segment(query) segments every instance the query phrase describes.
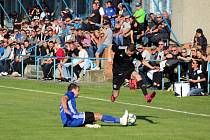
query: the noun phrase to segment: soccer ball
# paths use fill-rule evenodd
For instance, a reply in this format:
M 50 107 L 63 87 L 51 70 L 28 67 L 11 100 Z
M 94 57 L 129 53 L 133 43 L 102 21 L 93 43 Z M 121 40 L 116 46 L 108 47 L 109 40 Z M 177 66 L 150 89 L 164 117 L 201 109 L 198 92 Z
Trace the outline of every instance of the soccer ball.
M 136 115 L 132 114 L 129 114 L 128 117 L 128 125 L 131 126 L 135 124 L 136 120 Z

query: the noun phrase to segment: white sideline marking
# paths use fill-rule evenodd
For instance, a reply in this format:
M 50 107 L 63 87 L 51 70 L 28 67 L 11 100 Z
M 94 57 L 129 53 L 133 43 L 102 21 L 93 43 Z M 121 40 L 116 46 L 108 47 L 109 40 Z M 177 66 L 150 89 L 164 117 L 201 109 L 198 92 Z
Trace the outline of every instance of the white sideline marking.
M 206 117 L 210 117 L 210 115 L 206 114 L 199 114 L 190 112 L 182 111 L 171 109 L 164 108 L 151 106 L 137 104 L 129 103 L 125 102 L 115 101 L 115 103 L 126 105 L 136 106 L 148 108 L 154 109 L 167 111 L 179 113 L 191 115 L 201 116 Z M 42 91 L 38 90 L 26 89 L 13 87 L 1 86 L 0 87 L 9 89 L 13 89 L 27 91 L 42 93 L 44 93 L 56 95 L 64 95 L 62 94 L 61 94 L 53 92 Z M 99 98 L 90 97 L 80 96 L 80 98 L 82 98 L 101 101 L 107 102 L 110 102 L 110 100 L 103 99 Z

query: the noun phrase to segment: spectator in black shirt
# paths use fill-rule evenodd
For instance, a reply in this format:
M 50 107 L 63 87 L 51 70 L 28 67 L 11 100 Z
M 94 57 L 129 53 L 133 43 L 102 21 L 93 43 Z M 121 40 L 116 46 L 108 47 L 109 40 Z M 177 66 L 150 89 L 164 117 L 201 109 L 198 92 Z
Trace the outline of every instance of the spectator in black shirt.
M 193 60 L 191 64 L 192 70 L 191 74 L 190 72 L 189 75 L 190 89 L 190 93 L 189 91 L 188 95 L 205 95 L 202 92 L 204 91 L 205 83 L 206 79 L 205 76 L 201 70 L 199 70 L 199 61 L 197 60 Z
M 115 54 L 114 56 L 113 63 L 113 89 L 111 99 L 112 102 L 114 102 L 119 95 L 120 89 L 125 79 L 133 79 L 137 81 L 137 87 L 140 88 L 141 88 L 147 102 L 150 103 L 155 96 L 157 92 L 153 92 L 150 94 L 147 93 L 147 87 L 143 84 L 142 79 L 138 72 L 135 71 L 135 67 L 133 63 L 133 60 L 136 59 L 142 62 L 142 64 L 150 68 L 151 69 L 155 69 L 155 67 L 152 67 L 147 61 L 143 60 L 142 56 L 141 55 L 136 53 L 136 49 L 134 44 L 130 44 L 126 49 L 121 49 L 117 47 L 119 46 L 113 46 L 112 49 Z
M 131 43 L 138 44 L 140 44 L 142 40 L 142 38 L 144 35 L 144 29 L 142 27 L 135 19 L 131 18 L 132 23 L 131 24 L 131 30 L 130 34 L 131 38 Z
M 90 26 L 92 31 L 93 30 L 99 29 L 99 27 L 94 24 L 100 24 L 101 22 L 101 16 L 99 12 L 99 8 L 97 4 L 95 3 L 92 4 L 93 10 L 92 12 L 89 16 L 89 22 L 91 26 Z
M 199 28 L 199 29 L 196 30 L 196 33 L 194 39 L 194 46 L 198 46 L 197 45 L 201 46 L 201 49 L 205 52 L 206 52 L 207 46 L 207 40 L 203 33 L 203 30 Z

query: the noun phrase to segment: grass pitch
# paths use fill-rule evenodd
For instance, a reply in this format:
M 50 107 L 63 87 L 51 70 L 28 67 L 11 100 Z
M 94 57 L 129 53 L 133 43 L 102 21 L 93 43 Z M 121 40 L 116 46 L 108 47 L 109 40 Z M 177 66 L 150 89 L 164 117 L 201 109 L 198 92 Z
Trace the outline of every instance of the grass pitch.
M 116 103 L 112 103 L 109 101 L 111 93 L 111 83 L 93 84 L 81 84 L 81 97 L 77 99 L 77 107 L 79 111 L 91 111 L 104 113 L 119 117 L 123 115 L 125 109 L 137 116 L 137 121 L 135 126 L 124 127 L 116 124 L 107 124 L 99 122 L 102 126 L 100 129 L 90 129 L 82 127 L 76 128 L 63 128 L 60 120 L 59 111 L 60 97 L 66 92 L 67 84 L 29 80 L 20 80 L 0 77 L 0 140 L 62 140 L 66 139 L 71 140 L 210 140 L 210 109 L 209 105 L 210 101 L 210 96 L 200 97 L 192 97 L 178 98 L 169 93 L 163 93 L 159 91 L 152 104 L 147 104 L 144 99 L 141 91 L 131 91 L 126 88 L 121 88 L 121 94 Z

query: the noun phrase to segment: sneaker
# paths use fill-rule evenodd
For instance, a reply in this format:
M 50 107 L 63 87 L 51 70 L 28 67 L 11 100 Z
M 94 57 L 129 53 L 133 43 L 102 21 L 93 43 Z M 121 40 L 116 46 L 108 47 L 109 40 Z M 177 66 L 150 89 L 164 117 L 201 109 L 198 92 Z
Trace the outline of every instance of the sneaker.
M 97 124 L 86 124 L 85 127 L 88 128 L 101 128 L 101 125 Z
M 120 124 L 126 126 L 128 122 L 128 109 L 127 111 L 126 109 L 124 114 L 120 119 Z
M 111 102 L 115 102 L 116 99 L 117 98 L 112 95 L 111 98 Z
M 152 93 L 146 95 L 145 98 L 147 102 L 147 103 L 151 103 L 156 94 L 157 93 L 153 91 Z
M 1 72 L 2 77 L 3 76 L 7 76 L 9 74 L 6 72 Z

